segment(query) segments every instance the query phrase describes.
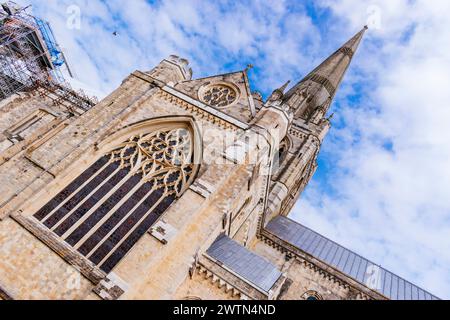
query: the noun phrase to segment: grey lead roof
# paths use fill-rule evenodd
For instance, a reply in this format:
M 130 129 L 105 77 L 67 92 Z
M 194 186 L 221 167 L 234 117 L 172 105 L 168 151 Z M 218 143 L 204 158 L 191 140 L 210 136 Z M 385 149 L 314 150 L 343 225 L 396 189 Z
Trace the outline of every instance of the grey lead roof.
M 372 262 L 328 239 L 306 227 L 292 220 L 285 217 L 278 216 L 267 225 L 266 230 L 273 234 L 282 240 L 287 242 L 319 260 L 331 266 L 364 285 L 376 291 L 393 300 L 440 300 L 437 297 Z
M 267 293 L 273 286 L 282 274 L 276 267 L 265 259 L 255 254 L 228 237 L 222 234 L 216 240 L 207 251 L 208 255 L 221 263 L 226 267 L 243 278 L 250 282 L 257 287 Z

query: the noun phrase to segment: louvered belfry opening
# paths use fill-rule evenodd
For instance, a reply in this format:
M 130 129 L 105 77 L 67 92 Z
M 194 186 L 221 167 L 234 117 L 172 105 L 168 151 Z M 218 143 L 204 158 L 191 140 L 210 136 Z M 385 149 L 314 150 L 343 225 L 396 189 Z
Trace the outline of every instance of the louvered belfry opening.
M 58 236 L 107 273 L 111 271 L 140 238 L 164 212 L 183 192 L 190 184 L 194 174 L 193 153 L 193 138 L 189 128 L 181 126 L 161 129 L 154 132 L 132 136 L 113 150 L 101 157 L 37 212 L 34 217 Z

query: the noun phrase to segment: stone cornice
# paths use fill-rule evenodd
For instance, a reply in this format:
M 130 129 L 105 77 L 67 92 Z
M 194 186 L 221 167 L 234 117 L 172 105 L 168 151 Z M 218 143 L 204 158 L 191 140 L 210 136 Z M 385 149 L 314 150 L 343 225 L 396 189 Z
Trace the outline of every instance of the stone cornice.
M 284 275 L 280 276 L 268 293 L 257 287 L 239 275 L 224 266 L 219 262 L 205 254 L 198 262 L 197 267 L 199 274 L 204 274 L 205 279 L 211 278 L 213 283 L 218 283 L 219 288 L 225 287 L 226 292 L 233 291 L 233 296 L 238 295 L 246 299 L 263 300 L 272 300 L 277 298 L 287 278 Z
M 241 291 L 212 272 L 207 268 L 202 265 L 198 265 L 200 266 L 197 266 L 197 270 L 198 274 L 204 278 L 206 280 L 210 280 L 211 284 L 216 285 L 219 289 L 224 291 L 226 293 L 231 295 L 231 297 L 238 297 L 242 298 L 246 297 Z
M 65 242 L 58 238 L 56 234 L 40 224 L 35 219 L 23 216 L 20 212 L 11 214 L 11 218 L 32 234 L 63 259 L 72 266 L 76 268 L 80 273 L 94 285 L 93 291 L 105 300 L 116 300 L 126 291 L 126 285 L 123 281 L 119 281 L 117 276 L 115 276 L 111 273 L 107 275 L 90 261 L 70 246 Z M 0 291 L 0 297 L 2 296 Z
M 226 292 L 232 291 L 233 296 L 238 295 L 245 299 L 264 300 L 268 300 L 268 295 L 259 291 L 250 284 L 215 262 L 208 256 L 203 256 L 198 263 L 197 268 L 199 274 L 204 274 L 205 279 L 211 278 L 211 282 L 214 284 L 217 283 L 220 288 L 225 287 Z
M 63 241 L 59 239 L 57 235 L 39 223 L 33 218 L 25 217 L 19 212 L 14 212 L 10 217 L 32 234 L 71 265 L 76 267 L 84 276 L 94 284 L 98 284 L 107 275 L 91 262 Z

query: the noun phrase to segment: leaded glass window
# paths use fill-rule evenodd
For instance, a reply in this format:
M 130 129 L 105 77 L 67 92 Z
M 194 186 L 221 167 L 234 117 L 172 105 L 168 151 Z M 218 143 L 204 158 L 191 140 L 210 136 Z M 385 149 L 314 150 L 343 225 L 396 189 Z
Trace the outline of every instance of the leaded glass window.
M 188 128 L 182 127 L 133 136 L 108 153 L 101 157 L 37 212 L 34 217 L 104 271 L 109 272 L 174 201 L 191 183 L 194 173 L 192 135 Z

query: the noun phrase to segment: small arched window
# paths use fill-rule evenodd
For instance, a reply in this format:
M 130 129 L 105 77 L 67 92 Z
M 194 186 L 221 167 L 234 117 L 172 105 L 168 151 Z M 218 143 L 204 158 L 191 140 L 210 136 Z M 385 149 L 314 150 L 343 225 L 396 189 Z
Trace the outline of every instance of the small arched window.
M 281 142 L 280 147 L 278 153 L 279 162 L 280 166 L 284 161 L 287 155 L 287 153 L 289 149 L 289 142 L 287 138 L 286 138 Z
M 305 292 L 302 296 L 303 299 L 306 300 L 323 300 L 322 296 L 317 292 L 312 290 Z
M 282 165 L 286 159 L 290 148 L 290 141 L 288 137 L 285 137 L 280 143 L 278 149 L 278 150 L 275 154 L 274 160 L 273 163 L 273 175 L 275 175 L 279 170 Z
M 34 217 L 106 273 L 110 272 L 132 247 L 149 229 L 164 212 L 189 186 L 194 177 L 196 169 L 193 156 L 194 150 L 193 133 L 188 125 L 176 125 L 172 124 L 154 131 L 142 133 L 137 132 L 102 156 L 37 212 Z

